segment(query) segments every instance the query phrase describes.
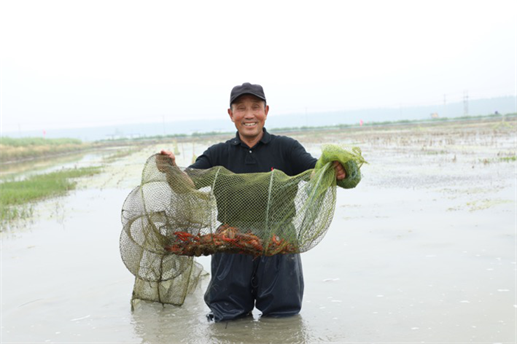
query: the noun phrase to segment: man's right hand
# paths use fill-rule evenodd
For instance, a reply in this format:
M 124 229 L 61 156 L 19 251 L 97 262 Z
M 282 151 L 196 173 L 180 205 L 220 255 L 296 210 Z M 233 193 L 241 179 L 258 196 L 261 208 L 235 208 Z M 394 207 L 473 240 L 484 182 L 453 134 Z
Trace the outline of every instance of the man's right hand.
M 168 166 L 177 166 L 176 162 L 175 161 L 175 155 L 170 151 L 166 150 L 162 150 L 159 155 L 156 156 L 156 163 L 157 167 L 160 172 L 166 172 Z

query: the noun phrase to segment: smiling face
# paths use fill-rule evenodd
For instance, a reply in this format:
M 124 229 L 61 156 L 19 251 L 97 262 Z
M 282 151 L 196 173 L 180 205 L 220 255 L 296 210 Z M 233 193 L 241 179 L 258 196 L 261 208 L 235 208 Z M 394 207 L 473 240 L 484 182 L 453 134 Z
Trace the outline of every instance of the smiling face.
M 228 113 L 235 126 L 239 133 L 240 139 L 250 147 L 252 147 L 263 137 L 263 129 L 267 116 L 270 107 L 266 105 L 264 101 L 252 95 L 247 95 L 247 94 L 240 97 L 232 104 L 230 109 L 228 109 Z

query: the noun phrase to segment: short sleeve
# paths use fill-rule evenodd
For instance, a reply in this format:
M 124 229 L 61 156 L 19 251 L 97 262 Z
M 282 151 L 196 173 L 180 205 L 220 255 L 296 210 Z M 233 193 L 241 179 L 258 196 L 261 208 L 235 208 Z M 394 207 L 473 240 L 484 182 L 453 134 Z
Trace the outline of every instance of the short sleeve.
M 203 154 L 197 157 L 195 162 L 191 165 L 190 164 L 189 168 L 198 169 L 207 169 L 213 167 L 213 166 L 210 161 L 210 149 L 207 149 Z
M 292 140 L 289 151 L 288 153 L 290 157 L 290 161 L 293 171 L 293 175 L 301 173 L 307 170 L 315 167 L 317 160 L 309 153 L 306 150 L 297 140 L 291 139 Z

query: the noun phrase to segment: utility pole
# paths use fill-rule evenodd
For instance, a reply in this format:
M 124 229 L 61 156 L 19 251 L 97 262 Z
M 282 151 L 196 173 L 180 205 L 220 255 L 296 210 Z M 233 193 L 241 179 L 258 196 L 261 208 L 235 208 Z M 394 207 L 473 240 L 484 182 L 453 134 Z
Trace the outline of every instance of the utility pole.
M 468 106 L 468 91 L 464 91 L 463 103 L 464 107 L 464 116 L 468 116 L 469 111 Z

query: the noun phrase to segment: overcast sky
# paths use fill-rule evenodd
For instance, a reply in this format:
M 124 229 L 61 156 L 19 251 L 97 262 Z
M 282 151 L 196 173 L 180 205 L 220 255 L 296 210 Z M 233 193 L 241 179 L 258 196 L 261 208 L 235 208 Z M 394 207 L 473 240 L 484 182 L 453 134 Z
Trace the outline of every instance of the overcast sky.
M 0 5 L 1 94 L 1 127 L 2 133 L 70 127 L 157 121 L 216 118 L 225 116 L 231 87 L 246 81 L 263 84 L 270 108 L 270 115 L 322 110 L 425 105 L 462 101 L 465 90 L 472 99 L 516 94 L 517 8 L 515 1 L 394 1 L 264 1 L 95 1 L 1 0 Z

